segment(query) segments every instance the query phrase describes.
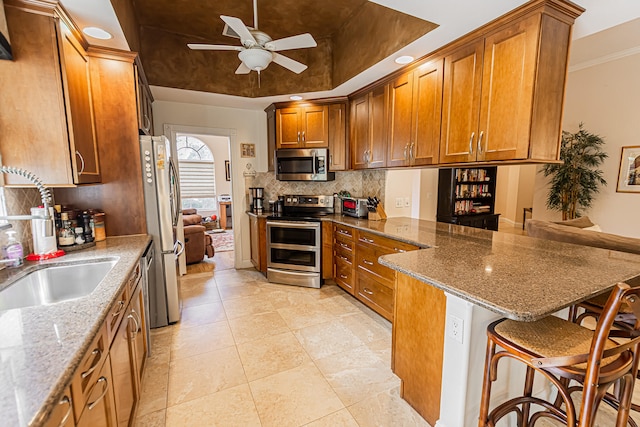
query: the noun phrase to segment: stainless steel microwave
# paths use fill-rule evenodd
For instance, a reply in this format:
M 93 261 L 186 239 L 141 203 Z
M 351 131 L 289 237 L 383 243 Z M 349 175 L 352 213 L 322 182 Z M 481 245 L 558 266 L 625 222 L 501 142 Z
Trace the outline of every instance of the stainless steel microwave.
M 275 161 L 276 179 L 282 181 L 331 181 L 335 179 L 335 173 L 328 170 L 329 164 L 329 150 L 326 148 L 318 148 L 308 149 L 278 149 L 275 153 Z

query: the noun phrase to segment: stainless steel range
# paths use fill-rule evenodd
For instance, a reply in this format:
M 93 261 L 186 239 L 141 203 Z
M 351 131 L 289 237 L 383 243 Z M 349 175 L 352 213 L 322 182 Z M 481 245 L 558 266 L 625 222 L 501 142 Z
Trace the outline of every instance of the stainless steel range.
M 317 288 L 321 287 L 321 255 L 322 243 L 321 222 L 320 218 L 334 212 L 333 206 L 334 200 L 333 196 L 287 195 L 284 198 L 283 213 L 267 216 L 267 277 L 269 282 Z

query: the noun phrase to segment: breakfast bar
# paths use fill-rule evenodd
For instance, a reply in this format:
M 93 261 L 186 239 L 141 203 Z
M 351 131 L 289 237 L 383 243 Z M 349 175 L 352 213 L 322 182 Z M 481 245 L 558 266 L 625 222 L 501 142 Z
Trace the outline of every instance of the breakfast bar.
M 397 316 L 401 309 L 407 312 L 430 308 L 428 304 L 422 305 L 414 290 L 425 285 L 444 294 L 446 301 L 444 327 L 439 416 L 436 423 L 438 427 L 477 426 L 482 382 L 487 325 L 498 318 L 505 317 L 520 321 L 533 321 L 555 313 L 576 303 L 602 293 L 617 283 L 632 280 L 634 284 L 640 274 L 640 256 L 614 251 L 513 235 L 439 224 L 433 231 L 434 245 L 427 249 L 380 257 L 380 263 L 397 271 L 396 294 L 396 316 L 394 326 L 394 344 L 405 328 L 412 328 L 414 335 L 432 341 L 430 325 L 409 325 Z M 410 360 L 412 355 L 405 353 L 433 347 L 433 342 L 422 342 L 419 337 L 411 347 L 394 345 L 395 372 L 403 381 L 403 397 L 420 412 L 419 403 L 428 384 L 412 385 L 417 380 L 412 376 L 405 379 L 400 371 L 399 360 Z M 515 385 L 508 382 L 495 384 L 493 396 L 503 396 L 519 385 L 515 379 Z M 403 292 L 403 288 L 413 286 L 412 293 Z

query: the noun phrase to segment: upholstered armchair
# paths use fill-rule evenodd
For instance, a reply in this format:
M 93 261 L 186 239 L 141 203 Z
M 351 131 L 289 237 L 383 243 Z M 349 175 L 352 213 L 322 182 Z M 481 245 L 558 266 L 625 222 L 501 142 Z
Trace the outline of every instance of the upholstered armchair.
M 185 246 L 186 264 L 193 264 L 203 261 L 205 255 L 211 259 L 214 255 L 214 249 L 212 245 L 212 237 L 205 233 L 205 228 L 202 224 L 202 217 L 198 214 L 196 209 L 186 209 L 182 211 L 183 215 L 183 219 Z

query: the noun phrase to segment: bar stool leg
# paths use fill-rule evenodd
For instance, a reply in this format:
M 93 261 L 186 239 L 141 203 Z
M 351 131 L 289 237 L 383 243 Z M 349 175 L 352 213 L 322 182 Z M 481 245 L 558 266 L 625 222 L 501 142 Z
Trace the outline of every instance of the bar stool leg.
M 523 394 L 523 396 L 530 397 L 532 396 L 533 386 L 535 373 L 534 369 L 527 365 L 527 369 Z M 531 405 L 528 401 L 522 404 L 522 427 L 529 427 L 529 423 L 530 409 Z
M 478 427 L 487 427 L 487 421 L 489 409 L 492 382 L 495 378 L 491 371 L 491 366 L 496 347 L 495 343 L 491 338 L 487 338 L 487 345 L 484 373 L 483 388 L 481 398 L 480 410 Z

